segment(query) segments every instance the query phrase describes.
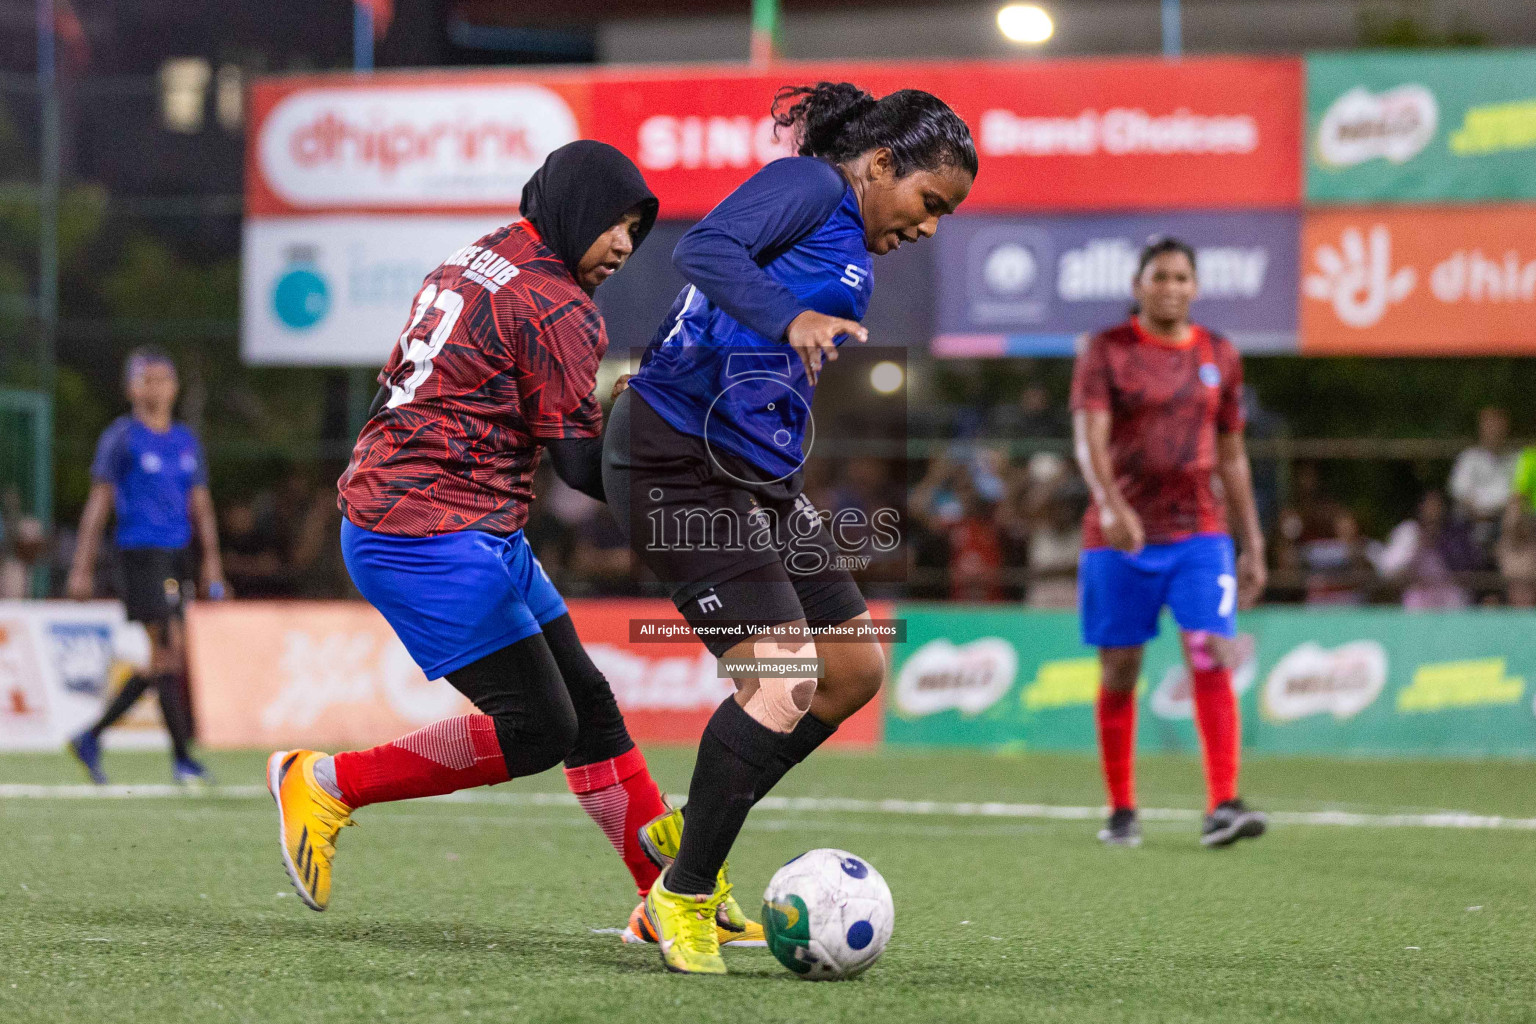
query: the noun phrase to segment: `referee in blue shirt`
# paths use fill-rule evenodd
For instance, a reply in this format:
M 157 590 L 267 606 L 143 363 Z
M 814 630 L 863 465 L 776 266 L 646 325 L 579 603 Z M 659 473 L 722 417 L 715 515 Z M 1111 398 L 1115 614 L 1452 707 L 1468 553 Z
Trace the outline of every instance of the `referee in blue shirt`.
M 207 597 L 223 598 L 225 589 L 205 457 L 198 439 L 186 426 L 172 419 L 179 388 L 176 368 L 167 354 L 145 347 L 130 354 L 123 377 L 132 412 L 115 420 L 101 435 L 92 466 L 92 487 L 83 513 L 67 589 L 68 597 L 84 600 L 94 596 L 94 569 L 101 536 L 110 514 L 116 512 L 115 542 L 121 557 L 121 595 L 129 620 L 143 623 L 152 643 L 149 670 L 129 678 L 93 726 L 71 739 L 69 746 L 96 784 L 108 781 L 101 767 L 100 736 L 151 687 L 156 688 L 174 754 L 173 777 L 184 785 L 205 780 L 206 771 L 189 753 L 192 727 L 186 669 L 183 605 L 197 594 L 192 555 L 194 533 L 203 552 L 199 575 Z

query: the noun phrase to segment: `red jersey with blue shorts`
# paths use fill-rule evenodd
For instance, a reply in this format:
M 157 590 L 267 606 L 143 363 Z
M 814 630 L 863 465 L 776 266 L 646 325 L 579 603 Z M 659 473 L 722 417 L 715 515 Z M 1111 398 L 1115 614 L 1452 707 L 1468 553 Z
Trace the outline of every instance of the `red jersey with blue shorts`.
M 389 401 L 366 423 L 339 484 L 341 508 L 349 521 L 372 532 L 418 538 L 469 529 L 509 536 L 526 523 L 541 439 L 596 437 L 601 433 L 601 410 L 595 394 L 596 371 L 609 343 L 598 308 L 530 223 L 523 221 L 498 229 L 452 255 L 424 280 L 407 324 L 378 379 L 391 390 Z
M 1143 524 L 1147 545 L 1138 553 L 1107 548 L 1096 503 L 1091 503 L 1084 520 L 1079 592 L 1084 642 L 1099 647 L 1136 647 L 1155 636 L 1161 608 L 1167 604 L 1181 628 L 1232 636 L 1235 631 L 1236 584 L 1232 541 L 1226 534 L 1225 510 L 1214 489 L 1218 434 L 1242 431 L 1241 364 L 1235 349 L 1225 338 L 1194 325 L 1184 345 L 1153 337 L 1135 319 L 1092 337 L 1074 367 L 1071 405 L 1074 410 L 1106 410 L 1111 416 L 1109 450 L 1117 487 Z
M 1072 410 L 1101 410 L 1111 413 L 1110 454 L 1120 492 L 1142 521 L 1148 543 L 1163 543 L 1198 534 L 1226 532 L 1225 510 L 1214 494 L 1212 479 L 1217 467 L 1216 434 L 1240 432 L 1244 427 L 1241 408 L 1242 366 L 1236 350 L 1226 339 L 1195 324 L 1187 342 L 1181 346 L 1153 337 L 1135 319 L 1092 337 L 1075 363 L 1071 399 Z M 1083 526 L 1085 548 L 1104 546 L 1097 505 L 1090 505 Z
M 566 613 L 566 606 L 523 537 L 542 440 L 599 436 L 602 415 L 595 393 L 595 376 L 608 341 L 597 306 L 526 220 L 497 230 L 455 253 L 424 280 L 407 324 L 378 379 L 389 388 L 389 400 L 366 423 L 339 485 L 344 559 L 357 589 L 383 614 L 429 679 L 443 676 L 540 630 L 542 625 Z

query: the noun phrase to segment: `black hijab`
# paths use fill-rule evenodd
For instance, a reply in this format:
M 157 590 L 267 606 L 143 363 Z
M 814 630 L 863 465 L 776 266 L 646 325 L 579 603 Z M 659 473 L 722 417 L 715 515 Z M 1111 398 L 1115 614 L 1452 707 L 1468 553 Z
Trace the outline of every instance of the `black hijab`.
M 597 238 L 612 227 L 630 209 L 642 203 L 641 219 L 635 234 L 636 249 L 655 223 L 659 204 L 635 164 L 615 147 L 595 140 L 578 140 L 554 150 L 526 183 L 521 196 L 521 214 L 537 228 L 547 246 L 557 254 L 574 277 L 583 256 Z

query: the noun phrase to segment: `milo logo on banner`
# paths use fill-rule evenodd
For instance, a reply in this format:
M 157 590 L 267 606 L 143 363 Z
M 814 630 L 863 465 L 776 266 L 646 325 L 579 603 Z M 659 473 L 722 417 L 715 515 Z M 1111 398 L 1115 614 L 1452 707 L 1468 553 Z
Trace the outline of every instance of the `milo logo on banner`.
M 958 645 L 946 639 L 932 640 L 917 650 L 903 665 L 896 681 L 895 702 L 897 710 L 904 715 L 921 717 L 947 710 L 957 710 L 968 715 L 977 715 L 991 707 L 1009 691 L 1017 674 L 1018 659 L 1014 644 L 1000 638 L 989 637 Z
M 1329 650 L 1315 643 L 1304 643 L 1283 656 L 1268 675 L 1263 691 L 1262 706 L 1267 717 L 1279 722 L 1293 721 L 1317 714 L 1331 714 L 1337 719 L 1351 718 L 1373 703 L 1387 683 L 1388 657 L 1383 645 L 1373 640 L 1359 640 Z
M 1484 200 L 1536 198 L 1536 176 L 1529 172 L 1536 149 L 1536 50 L 1312 55 L 1307 60 L 1308 150 L 1307 199 L 1325 202 L 1472 202 Z
M 1420 85 L 1409 84 L 1377 94 L 1361 86 L 1351 89 L 1332 103 L 1324 114 L 1317 130 L 1316 149 L 1318 162 L 1330 167 L 1350 167 L 1378 157 L 1399 165 L 1419 154 L 1434 136 L 1438 120 L 1438 105 L 1432 92 Z

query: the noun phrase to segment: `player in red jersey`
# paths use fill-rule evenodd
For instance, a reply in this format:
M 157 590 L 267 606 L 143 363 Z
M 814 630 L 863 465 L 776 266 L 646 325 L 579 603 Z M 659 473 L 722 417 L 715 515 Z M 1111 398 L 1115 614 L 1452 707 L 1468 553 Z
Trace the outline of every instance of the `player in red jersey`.
M 1209 802 L 1200 842 L 1215 847 L 1263 834 L 1268 819 L 1243 805 L 1237 794 L 1240 738 L 1238 707 L 1232 688 L 1236 608 L 1252 606 L 1265 587 L 1264 544 L 1257 516 L 1242 429 L 1240 358 L 1231 343 L 1188 319 L 1197 290 L 1195 252 L 1183 242 L 1167 238 L 1151 242 L 1142 252 L 1132 287 L 1137 305 L 1131 320 L 1091 338 L 1074 367 L 1072 402 L 1076 457 L 1093 496 L 1084 523 L 1080 575 L 1080 608 L 1084 642 L 1099 648 L 1102 682 L 1097 708 L 1098 734 L 1112 815 L 1098 838 L 1109 844 L 1135 846 L 1141 838 L 1134 793 L 1135 693 L 1145 643 L 1157 635 L 1160 610 L 1167 604 L 1181 630 L 1204 757 Z M 1234 547 L 1212 477 L 1218 475 L 1243 545 L 1234 565 Z
M 500 228 L 453 254 L 426 278 L 404 330 L 379 377 L 382 387 L 339 486 L 345 560 L 357 588 L 387 619 L 428 678 L 446 677 L 481 713 L 449 719 L 375 748 L 329 756 L 316 751 L 279 751 L 268 760 L 268 785 L 278 803 L 283 862 L 304 903 L 319 911 L 328 905 L 335 838 L 355 810 L 367 804 L 441 794 L 543 771 L 563 760 L 570 788 L 619 852 L 643 895 L 658 874 L 636 840 L 637 828 L 668 810 L 625 726 L 607 681 L 585 653 L 564 603 L 522 536 L 541 450 L 549 451 L 557 473 L 572 486 L 601 500 L 601 414 L 594 379 L 608 340 L 591 292 L 626 261 L 654 224 L 658 205 L 635 165 L 611 146 L 583 140 L 555 150 L 523 190 L 522 221 Z

